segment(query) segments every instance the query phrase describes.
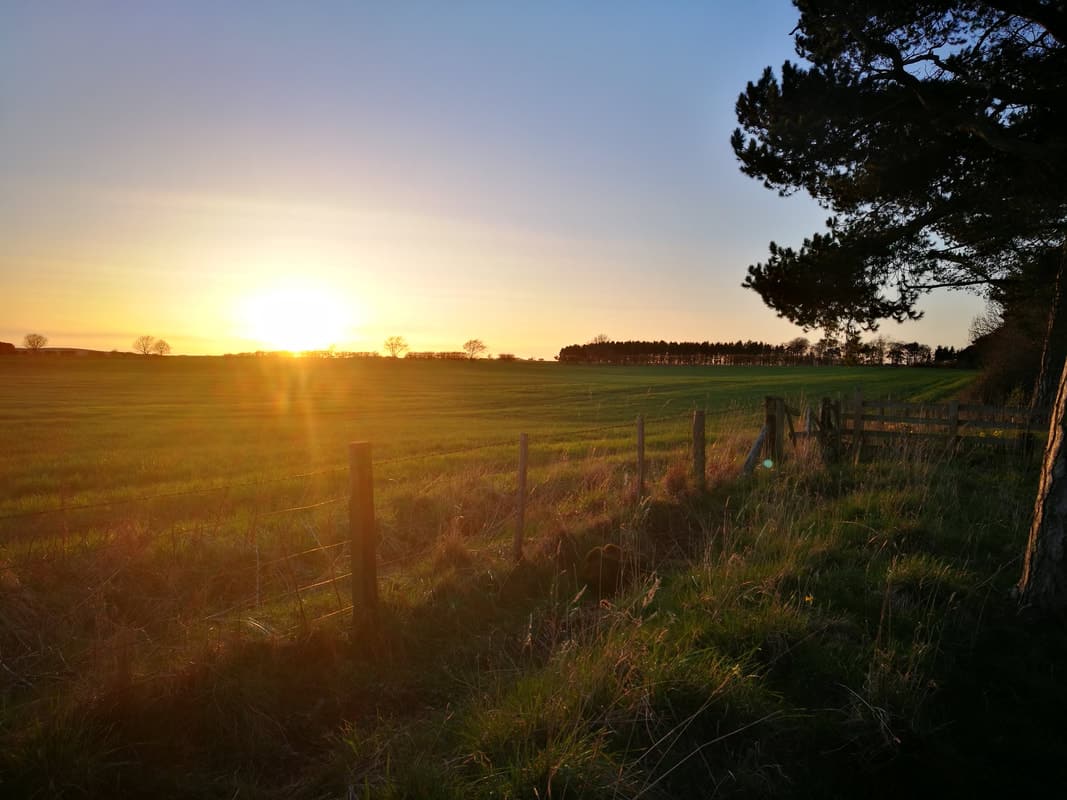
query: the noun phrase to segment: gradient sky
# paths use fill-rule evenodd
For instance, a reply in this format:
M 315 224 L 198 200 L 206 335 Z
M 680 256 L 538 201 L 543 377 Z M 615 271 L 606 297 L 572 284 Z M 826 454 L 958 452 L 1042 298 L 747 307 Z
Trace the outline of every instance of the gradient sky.
M 728 143 L 736 96 L 763 68 L 793 57 L 791 33 L 797 15 L 789 2 L 424 2 L 63 2 L 7 0 L 0 7 L 0 340 L 19 342 L 27 331 L 44 332 L 52 345 L 127 349 L 142 332 L 166 338 L 177 353 L 225 353 L 281 345 L 302 330 L 344 349 L 376 350 L 388 335 L 404 335 L 414 350 L 457 349 L 466 338 L 481 337 L 492 351 L 551 358 L 562 346 L 594 337 L 784 341 L 800 333 L 740 286 L 748 264 L 764 258 L 769 240 L 796 245 L 827 216 L 806 197 L 781 198 L 740 173 Z M 893 338 L 962 346 L 981 300 L 959 293 L 928 298 L 923 322 L 882 327 Z

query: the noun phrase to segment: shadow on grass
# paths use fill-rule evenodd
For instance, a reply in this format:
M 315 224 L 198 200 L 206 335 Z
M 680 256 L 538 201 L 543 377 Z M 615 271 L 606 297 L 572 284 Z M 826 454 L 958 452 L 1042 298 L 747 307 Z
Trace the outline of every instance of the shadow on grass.
M 532 545 L 530 558 L 515 566 L 498 560 L 489 566 L 465 555 L 462 543 L 447 539 L 437 555 L 417 570 L 410 593 L 388 596 L 381 606 L 381 632 L 375 641 L 353 641 L 345 624 L 325 627 L 295 639 L 253 638 L 235 633 L 223 634 L 188 663 L 167 674 L 129 683 L 117 679 L 91 697 L 38 710 L 37 723 L 14 730 L 12 715 L 0 729 L 7 745 L 0 757 L 0 793 L 13 797 L 174 796 L 229 797 L 242 790 L 256 796 L 293 796 L 315 785 L 319 768 L 330 774 L 331 758 L 326 754 L 342 726 L 438 717 L 442 708 L 464 703 L 472 690 L 456 676 L 471 672 L 511 675 L 531 653 L 526 637 L 532 613 L 549 602 L 566 602 L 583 592 L 579 556 L 588 548 L 619 537 L 621 521 L 600 518 L 583 529 L 558 533 Z M 590 590 L 582 602 L 595 605 L 599 593 Z

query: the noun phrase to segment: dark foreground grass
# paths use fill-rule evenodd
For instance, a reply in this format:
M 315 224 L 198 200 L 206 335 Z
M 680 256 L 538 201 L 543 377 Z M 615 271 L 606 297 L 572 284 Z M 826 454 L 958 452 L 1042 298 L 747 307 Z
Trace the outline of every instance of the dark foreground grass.
M 1034 468 L 997 453 L 907 449 L 871 463 L 826 467 L 810 452 L 746 480 L 735 477 L 743 440 L 710 467 L 708 492 L 695 492 L 678 469 L 668 469 L 641 503 L 621 503 L 613 474 L 589 460 L 577 473 L 544 484 L 555 506 L 573 509 L 539 528 L 524 564 L 516 567 L 485 546 L 487 531 L 455 523 L 438 532 L 432 553 L 384 582 L 381 637 L 352 640 L 343 621 L 289 639 L 252 627 L 222 630 L 163 669 L 138 677 L 114 664 L 91 692 L 72 693 L 35 708 L 5 710 L 0 766 L 0 793 L 10 796 L 537 798 L 1013 796 L 1057 790 L 1063 779 L 1066 629 L 1017 617 L 1009 594 L 1018 573 L 1035 479 Z M 580 578 L 584 550 L 608 539 L 628 553 L 625 582 L 618 592 Z

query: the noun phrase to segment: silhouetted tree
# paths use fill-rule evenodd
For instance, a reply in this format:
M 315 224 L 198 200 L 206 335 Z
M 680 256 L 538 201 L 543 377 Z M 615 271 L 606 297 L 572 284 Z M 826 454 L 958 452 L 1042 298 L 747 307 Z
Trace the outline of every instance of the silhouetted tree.
M 957 351 L 955 347 L 951 346 L 947 347 L 941 346 L 937 346 L 934 351 L 933 356 L 933 360 L 935 364 L 943 366 L 951 366 L 955 364 L 957 357 Z
M 405 339 L 401 336 L 390 336 L 385 341 L 383 346 L 387 353 L 394 358 L 398 358 L 408 350 L 408 345 Z
M 28 350 L 34 352 L 38 352 L 46 346 L 48 341 L 47 337 L 38 333 L 27 333 L 23 339 L 23 347 Z
M 833 362 L 841 356 L 840 343 L 835 333 L 831 330 L 827 330 L 824 334 L 823 338 L 814 344 L 812 348 L 817 359 L 824 362 Z
M 860 335 L 859 329 L 855 326 L 846 326 L 844 333 L 844 339 L 842 345 L 842 357 L 845 364 L 854 365 L 860 362 L 863 350 L 863 344 Z
M 467 355 L 468 359 L 472 360 L 476 358 L 487 350 L 487 346 L 479 339 L 470 339 L 463 344 L 463 350 Z
M 133 343 L 133 347 L 134 351 L 143 355 L 148 355 L 152 354 L 155 341 L 154 337 L 147 335 L 141 335 L 136 338 Z
M 151 352 L 156 355 L 165 356 L 171 353 L 172 349 L 168 342 L 162 339 L 157 339 L 152 343 Z
M 807 337 L 800 336 L 791 340 L 784 345 L 787 352 L 794 357 L 801 357 L 807 354 L 810 347 L 810 341 Z
M 890 339 L 883 335 L 878 335 L 869 342 L 870 349 L 870 357 L 873 364 L 880 365 L 884 364 L 890 347 L 892 343 Z
M 750 267 L 745 285 L 758 291 L 768 305 L 799 324 L 815 328 L 850 319 L 871 327 L 886 317 L 899 320 L 916 317 L 915 302 L 921 293 L 940 286 L 992 285 L 1032 277 L 1034 260 L 1063 245 L 1065 223 L 1061 192 L 1067 144 L 1062 6 L 1028 3 L 1037 13 L 1003 10 L 996 3 L 821 0 L 795 0 L 801 14 L 795 37 L 798 53 L 813 63 L 808 69 L 786 62 L 779 81 L 769 69 L 737 101 L 738 129 L 731 140 L 744 172 L 785 194 L 802 188 L 834 212 L 825 233 L 812 235 L 799 250 L 772 245 L 768 261 Z

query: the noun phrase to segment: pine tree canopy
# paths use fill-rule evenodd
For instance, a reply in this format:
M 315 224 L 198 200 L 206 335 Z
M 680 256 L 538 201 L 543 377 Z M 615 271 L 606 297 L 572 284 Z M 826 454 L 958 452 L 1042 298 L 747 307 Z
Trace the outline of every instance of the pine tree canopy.
M 769 68 L 740 95 L 735 109 L 740 126 L 730 140 L 743 172 L 784 195 L 805 190 L 830 212 L 826 230 L 812 235 L 797 249 L 771 243 L 768 260 L 749 267 L 744 286 L 754 289 L 776 313 L 808 328 L 857 325 L 874 330 L 880 320 L 917 318 L 916 300 L 932 288 L 945 287 L 1004 293 L 1049 281 L 1048 257 L 1067 242 L 1067 9 L 1063 0 L 1020 0 L 1016 2 L 900 2 L 896 0 L 795 0 L 801 18 L 793 33 L 801 64 L 784 63 L 779 77 Z

